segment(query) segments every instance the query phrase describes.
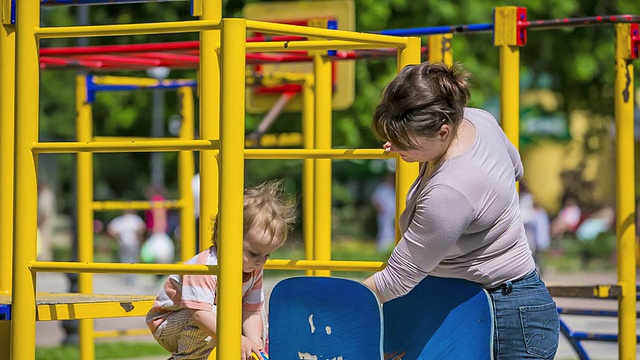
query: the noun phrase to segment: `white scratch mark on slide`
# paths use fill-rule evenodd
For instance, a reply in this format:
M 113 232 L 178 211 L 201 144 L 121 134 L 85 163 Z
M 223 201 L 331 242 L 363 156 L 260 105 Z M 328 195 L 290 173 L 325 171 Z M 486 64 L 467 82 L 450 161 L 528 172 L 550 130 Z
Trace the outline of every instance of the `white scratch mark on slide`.
M 310 325 L 312 335 L 315 331 L 315 326 L 313 322 L 313 314 L 311 314 L 308 319 L 309 325 L 310 323 Z
M 316 355 L 312 355 L 308 353 L 306 353 L 298 352 L 299 360 L 318 360 L 318 358 Z
M 309 353 L 303 352 L 298 351 L 298 354 L 299 360 L 318 360 L 318 356 L 317 355 L 313 355 Z M 330 359 L 327 358 L 327 360 L 344 360 L 342 355 L 337 357 L 333 357 Z

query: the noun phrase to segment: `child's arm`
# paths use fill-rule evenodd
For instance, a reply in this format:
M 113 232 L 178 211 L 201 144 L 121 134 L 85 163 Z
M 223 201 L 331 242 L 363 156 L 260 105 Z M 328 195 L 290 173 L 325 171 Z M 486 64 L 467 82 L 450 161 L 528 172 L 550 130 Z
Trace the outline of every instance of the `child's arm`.
M 214 339 L 217 339 L 217 324 L 216 313 L 210 311 L 204 310 L 192 310 L 192 317 L 194 321 L 198 326 L 202 330 L 209 335 Z
M 262 315 L 260 311 L 256 312 L 243 312 L 243 326 L 242 324 L 243 334 L 245 336 L 257 344 L 263 344 L 263 324 Z
M 242 327 L 243 331 L 242 348 L 243 356 L 247 356 L 247 358 L 251 358 L 251 353 L 260 354 L 264 347 L 264 342 L 262 338 L 263 334 L 263 323 L 261 311 L 255 312 L 249 312 L 243 311 L 243 320 Z
M 243 321 L 242 352 L 243 359 L 250 359 L 252 351 L 258 355 L 263 348 L 262 335 L 262 321 L 261 314 L 257 312 L 257 316 L 252 315 Z M 204 310 L 192 310 L 192 316 L 195 322 L 198 326 L 201 329 L 215 340 L 217 341 L 217 328 L 216 313 Z

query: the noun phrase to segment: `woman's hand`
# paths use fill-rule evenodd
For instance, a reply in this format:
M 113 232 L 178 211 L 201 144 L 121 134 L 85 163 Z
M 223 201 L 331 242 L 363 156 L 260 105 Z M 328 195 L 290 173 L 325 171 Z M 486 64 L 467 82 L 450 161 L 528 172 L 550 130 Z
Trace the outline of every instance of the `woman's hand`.
M 392 151 L 392 144 L 388 141 L 384 143 L 383 146 L 384 151 L 388 153 Z
M 252 353 L 259 354 L 263 348 L 262 344 L 258 344 L 253 341 L 247 337 L 243 335 L 241 341 L 242 341 L 241 346 L 241 360 L 250 360 L 254 359 Z

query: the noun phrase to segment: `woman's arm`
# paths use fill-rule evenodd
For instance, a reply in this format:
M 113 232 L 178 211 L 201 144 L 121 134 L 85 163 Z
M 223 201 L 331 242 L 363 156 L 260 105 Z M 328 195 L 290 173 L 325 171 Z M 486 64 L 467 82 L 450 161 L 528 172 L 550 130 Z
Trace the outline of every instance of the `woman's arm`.
M 370 277 L 363 281 L 363 284 L 369 288 L 376 296 L 379 300 L 380 296 L 377 287 L 375 283 L 374 276 L 370 276 Z
M 375 273 L 372 280 L 367 280 L 366 285 L 374 290 L 381 302 L 387 301 L 406 294 L 435 268 L 447 254 L 467 228 L 474 217 L 475 210 L 467 198 L 457 190 L 447 185 L 439 184 L 432 188 L 423 190 L 408 228 L 403 234 L 390 257 L 386 267 L 382 271 Z

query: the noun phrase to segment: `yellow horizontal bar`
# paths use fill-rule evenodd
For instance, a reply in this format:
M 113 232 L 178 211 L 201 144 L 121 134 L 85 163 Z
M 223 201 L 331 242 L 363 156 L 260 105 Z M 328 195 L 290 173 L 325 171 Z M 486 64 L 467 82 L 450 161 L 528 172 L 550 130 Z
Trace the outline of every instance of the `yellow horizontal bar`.
M 292 270 L 323 270 L 346 271 L 377 271 L 381 270 L 386 266 L 386 262 L 374 261 L 350 261 L 332 260 L 328 261 L 316 260 L 297 260 L 275 259 L 271 259 L 266 262 L 265 267 L 267 269 Z
M 210 150 L 219 148 L 219 141 L 215 140 L 205 140 L 200 139 L 196 140 L 151 140 L 111 141 L 89 142 L 45 142 L 33 143 L 32 148 L 35 153 L 65 153 L 88 152 L 104 152 L 108 153 L 123 152 L 163 152 L 189 150 Z
M 320 158 L 343 159 L 382 159 L 395 157 L 396 156 L 379 149 L 245 149 L 245 158 L 250 159 L 301 159 Z
M 37 272 L 56 272 L 79 273 L 120 273 L 165 274 L 194 274 L 198 275 L 213 274 L 217 273 L 217 266 L 202 265 L 168 264 L 147 264 L 99 263 L 77 262 L 43 262 L 38 261 L 32 262 L 31 270 Z M 321 269 L 327 269 L 349 271 L 375 271 L 383 269 L 387 263 L 378 261 L 356 261 L 336 260 L 330 261 L 304 260 L 270 259 L 265 266 L 268 269 L 314 270 Z
M 100 85 L 125 85 L 147 87 L 156 86 L 160 84 L 160 80 L 155 79 L 151 78 L 137 77 L 111 76 L 93 76 L 91 81 L 95 84 Z
M 612 287 L 609 285 L 599 285 L 594 287 L 594 297 L 601 297 L 605 298 L 609 297 L 609 294 Z
M 66 303 L 42 305 L 37 305 L 37 321 L 64 320 L 89 319 L 104 318 L 145 316 L 155 301 L 155 297 L 151 297 L 147 300 L 131 301 L 119 301 L 96 303 Z
M 333 30 L 320 28 L 274 23 L 251 20 L 246 20 L 246 26 L 248 31 L 256 31 L 275 34 L 306 36 L 322 38 L 327 39 L 353 41 L 361 43 L 369 43 L 384 44 L 389 47 L 393 47 L 397 48 L 406 46 L 408 41 L 406 37 L 401 37 L 357 32 L 341 30 Z
M 279 52 L 299 50 L 362 50 L 388 48 L 392 48 L 395 50 L 401 46 L 387 42 L 369 42 L 365 43 L 353 41 L 329 40 L 314 40 L 304 41 L 295 41 L 253 42 L 247 43 L 247 52 Z
M 93 201 L 92 206 L 93 210 L 99 211 L 114 210 L 146 210 L 150 209 L 155 208 L 178 209 L 183 207 L 182 201 L 176 200 L 170 200 L 168 201 L 151 202 L 149 201 Z
M 113 76 L 110 75 L 106 76 L 93 76 L 91 81 L 95 84 L 100 85 L 124 85 L 144 87 L 151 87 L 160 85 L 165 82 L 175 84 L 179 82 L 184 82 L 185 86 L 186 86 L 194 81 L 191 79 L 182 79 L 160 80 L 155 79 L 151 78 L 141 77 Z
M 147 328 L 141 328 L 139 329 L 133 329 L 113 330 L 109 330 L 93 331 L 94 338 L 106 338 L 110 337 L 133 336 L 141 336 L 150 334 L 150 330 Z
M 219 141 L 215 140 L 171 140 L 161 141 L 152 141 L 106 142 L 57 142 L 33 143 L 32 150 L 37 153 L 65 153 L 88 152 L 114 153 L 121 152 L 162 152 L 186 150 L 213 150 L 217 152 Z M 380 149 L 245 149 L 245 159 L 298 159 L 321 158 L 344 159 L 382 159 L 395 157 L 394 153 L 390 154 Z
M 36 261 L 31 263 L 30 271 L 41 272 L 56 272 L 79 273 L 125 273 L 148 274 L 185 274 L 208 275 L 217 273 L 217 266 L 211 265 L 160 264 L 122 263 L 100 263 L 78 262 L 44 262 Z
M 37 308 L 36 320 L 42 321 L 55 320 L 63 320 L 87 318 L 103 318 L 116 317 L 145 316 L 154 301 L 155 296 L 147 295 L 117 295 L 101 294 L 61 293 L 38 292 L 36 295 L 36 310 Z M 0 304 L 7 305 L 11 305 L 12 298 L 8 295 L 0 295 Z
M 163 22 L 136 24 L 126 24 L 87 26 L 59 27 L 39 27 L 35 29 L 36 38 L 44 39 L 51 38 L 64 38 L 85 37 L 108 36 L 115 36 L 153 34 L 179 33 L 194 32 L 205 30 L 212 30 L 220 28 L 220 21 L 208 20 L 192 20 L 194 21 Z

